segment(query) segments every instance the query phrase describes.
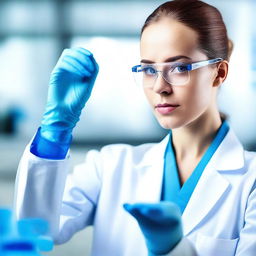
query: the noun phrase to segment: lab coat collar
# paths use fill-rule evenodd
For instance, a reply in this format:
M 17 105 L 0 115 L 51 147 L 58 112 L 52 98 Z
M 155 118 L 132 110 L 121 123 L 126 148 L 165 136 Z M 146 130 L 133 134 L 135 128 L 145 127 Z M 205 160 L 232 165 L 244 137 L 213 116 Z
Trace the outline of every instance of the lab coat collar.
M 229 171 L 237 170 L 243 168 L 244 164 L 244 149 L 242 145 L 236 136 L 231 127 L 229 131 L 223 141 L 219 147 L 216 151 L 208 165 L 210 167 L 214 168 L 219 171 Z
M 159 163 L 163 164 L 162 161 L 164 161 L 164 155 L 166 148 L 168 142 L 170 137 L 170 134 L 168 134 L 158 143 L 157 143 L 151 147 L 148 151 L 146 151 L 142 160 L 138 163 L 136 167 L 139 168 L 149 166 L 151 166 L 157 163 Z
M 244 150 L 242 145 L 236 136 L 231 127 L 227 134 L 207 165 L 208 167 L 210 166 L 215 169 L 221 171 L 226 171 L 240 169 L 244 166 Z M 137 168 L 143 167 L 164 161 L 164 154 L 167 144 L 169 140 L 170 134 L 169 134 L 164 137 L 160 143 L 154 145 L 150 150 L 146 152 L 141 162 L 137 164 Z
M 225 192 L 227 191 L 230 185 L 228 180 L 222 176 L 224 170 L 226 172 L 242 169 L 244 165 L 244 151 L 242 146 L 231 127 L 227 134 L 207 165 L 194 191 L 182 216 L 183 224 L 183 229 L 184 235 L 189 234 L 204 218 L 217 203 Z M 137 164 L 138 172 L 141 174 L 140 185 L 137 192 L 137 200 L 143 202 L 157 202 L 160 200 L 163 177 L 164 158 L 164 154 L 169 138 L 169 133 L 162 141 L 149 149 L 145 154 L 141 162 Z M 210 188 L 219 188 L 217 189 L 208 189 Z

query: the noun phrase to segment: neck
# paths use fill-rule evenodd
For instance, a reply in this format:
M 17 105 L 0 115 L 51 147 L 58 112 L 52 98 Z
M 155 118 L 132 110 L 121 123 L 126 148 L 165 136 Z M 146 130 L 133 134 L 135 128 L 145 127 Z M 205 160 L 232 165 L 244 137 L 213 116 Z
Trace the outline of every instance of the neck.
M 203 115 L 191 123 L 187 125 L 180 128 L 174 129 L 172 131 L 172 140 L 175 150 L 176 154 L 176 158 L 180 160 L 185 159 L 196 159 L 201 157 L 211 143 L 215 136 L 217 131 L 221 125 L 221 120 L 220 116 L 218 112 L 216 112 L 215 115 Z

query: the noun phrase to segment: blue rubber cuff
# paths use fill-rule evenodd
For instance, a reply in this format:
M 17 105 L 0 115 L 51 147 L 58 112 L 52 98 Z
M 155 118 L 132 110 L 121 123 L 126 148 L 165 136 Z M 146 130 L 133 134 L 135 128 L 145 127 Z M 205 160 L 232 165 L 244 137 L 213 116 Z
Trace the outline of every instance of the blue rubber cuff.
M 41 158 L 49 159 L 54 160 L 60 160 L 65 159 L 70 146 L 72 140 L 72 136 L 70 136 L 70 140 L 68 142 L 62 143 L 57 142 L 53 142 L 44 138 L 40 133 L 41 127 L 37 130 L 37 132 L 34 138 L 30 147 L 30 152 L 35 155 Z

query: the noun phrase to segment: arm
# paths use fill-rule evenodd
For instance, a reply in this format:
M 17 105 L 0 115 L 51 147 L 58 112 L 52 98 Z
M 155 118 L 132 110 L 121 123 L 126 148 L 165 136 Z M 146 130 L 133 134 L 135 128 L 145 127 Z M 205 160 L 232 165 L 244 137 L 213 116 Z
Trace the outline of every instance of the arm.
M 69 158 L 62 160 L 54 160 L 42 159 L 30 153 L 28 145 L 20 162 L 16 179 L 15 198 L 15 212 L 18 219 L 35 217 L 44 219 L 49 222 L 50 230 L 50 234 L 53 238 L 56 244 L 64 243 L 71 238 L 73 234 L 87 226 L 92 224 L 94 212 L 101 186 L 101 179 L 100 152 L 93 150 L 88 152 L 84 163 L 77 165 L 72 173 L 68 174 L 68 166 Z
M 82 204 L 78 194 L 82 195 L 80 188 L 74 180 L 78 181 L 83 178 L 73 178 L 82 174 L 81 170 L 75 174 L 68 176 L 68 164 L 69 158 L 67 155 L 72 137 L 72 131 L 78 121 L 82 110 L 90 96 L 98 71 L 98 66 L 91 53 L 85 49 L 79 48 L 74 49 L 68 49 L 64 51 L 52 72 L 49 84 L 47 102 L 41 125 L 31 143 L 26 149 L 19 166 L 16 180 L 15 203 L 15 207 L 17 218 L 39 217 L 47 220 L 50 224 L 51 235 L 60 242 L 67 240 L 76 230 L 82 228 L 76 223 L 74 230 L 69 231 L 64 223 L 68 223 L 78 219 L 77 216 L 82 216 L 85 225 L 90 224 L 90 216 L 93 211 L 95 200 L 89 200 L 94 197 L 93 193 L 97 194 L 99 187 L 99 181 L 96 173 L 95 166 L 83 165 L 82 169 L 91 170 L 87 174 L 87 179 L 90 180 L 94 190 L 91 189 L 88 195 L 85 190 L 83 196 L 85 199 Z M 80 210 L 82 214 L 78 213 Z
M 33 154 L 42 158 L 51 159 L 63 159 L 65 158 L 72 139 L 72 132 L 74 128 L 79 120 L 82 111 L 91 94 L 94 83 L 98 73 L 98 65 L 90 52 L 83 48 L 65 49 L 58 62 L 54 68 L 51 74 L 48 90 L 48 96 L 44 114 L 42 119 L 41 126 L 38 131 L 31 144 L 30 150 Z
M 60 212 L 65 183 L 68 171 L 68 159 L 60 160 L 50 160 L 37 157 L 30 152 L 30 145 L 28 145 L 20 161 L 16 177 L 15 188 L 14 206 L 16 217 L 17 219 L 32 218 L 41 218 L 46 220 L 49 222 L 50 230 L 50 235 L 55 238 L 58 236 L 59 229 L 58 225 L 60 216 Z

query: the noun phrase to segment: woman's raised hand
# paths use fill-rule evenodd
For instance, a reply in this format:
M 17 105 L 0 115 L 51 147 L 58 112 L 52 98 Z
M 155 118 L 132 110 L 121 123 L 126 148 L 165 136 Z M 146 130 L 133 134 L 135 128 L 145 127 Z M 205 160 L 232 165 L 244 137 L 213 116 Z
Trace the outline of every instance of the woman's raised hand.
M 51 74 L 48 91 L 48 97 L 46 106 L 41 125 L 41 135 L 45 138 L 51 141 L 56 142 L 69 139 L 72 131 L 79 119 L 81 112 L 89 98 L 98 73 L 99 68 L 91 52 L 83 48 L 73 48 L 64 50 Z

